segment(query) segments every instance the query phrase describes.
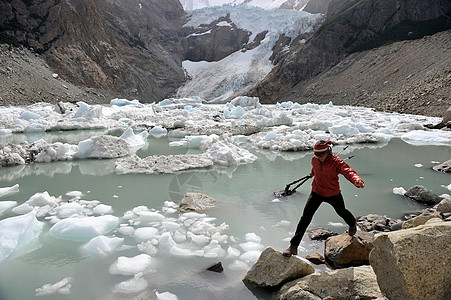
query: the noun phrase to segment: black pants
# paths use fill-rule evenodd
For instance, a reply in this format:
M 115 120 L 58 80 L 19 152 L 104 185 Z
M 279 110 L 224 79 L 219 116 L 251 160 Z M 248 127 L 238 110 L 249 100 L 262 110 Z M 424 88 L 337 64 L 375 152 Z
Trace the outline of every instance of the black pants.
M 290 242 L 292 248 L 297 248 L 299 245 L 306 230 L 319 206 L 324 202 L 330 203 L 335 210 L 338 215 L 345 220 L 346 223 L 350 226 L 355 224 L 356 220 L 352 213 L 348 210 L 345 207 L 344 201 L 341 193 L 337 195 L 330 197 L 324 197 L 312 192 L 311 193 L 304 208 L 303 214 L 297 226 L 295 234 Z

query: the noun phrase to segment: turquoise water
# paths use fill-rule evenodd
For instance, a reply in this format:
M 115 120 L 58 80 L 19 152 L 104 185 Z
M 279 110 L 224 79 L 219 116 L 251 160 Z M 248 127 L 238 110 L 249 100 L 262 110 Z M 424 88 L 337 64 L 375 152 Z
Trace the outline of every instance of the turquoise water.
M 249 149 L 259 157 L 254 163 L 225 169 L 214 169 L 162 175 L 115 175 L 114 170 L 114 160 L 91 160 L 45 163 L 5 168 L 0 168 L 1 188 L 20 184 L 20 192 L 0 199 L 17 201 L 23 203 L 36 193 L 47 191 L 52 196 L 64 195 L 73 190 L 82 191 L 84 200 L 97 200 L 113 207 L 114 215 L 120 217 L 128 210 L 141 205 L 160 210 L 166 201 L 180 202 L 186 192 L 201 192 L 218 200 L 217 206 L 206 213 L 217 218 L 215 224 L 228 223 L 229 229 L 222 233 L 242 240 L 245 233 L 254 232 L 262 238 L 262 245 L 284 250 L 298 221 L 310 189 L 310 180 L 298 189 L 298 193 L 274 203 L 274 192 L 283 189 L 286 184 L 309 173 L 311 156 L 310 152 L 285 153 L 280 156 L 264 150 Z M 155 258 L 157 272 L 143 276 L 150 284 L 143 294 L 113 294 L 113 285 L 130 278 L 130 276 L 113 275 L 108 272 L 109 266 L 120 256 L 134 256 L 141 253 L 135 248 L 114 253 L 104 258 L 92 258 L 83 256 L 79 250 L 81 243 L 56 240 L 43 233 L 40 237 L 42 248 L 18 257 L 11 257 L 0 263 L 0 299 L 132 299 L 139 295 L 152 299 L 155 290 L 161 293 L 167 291 L 177 295 L 179 299 L 247 299 L 268 298 L 268 294 L 248 290 L 241 281 L 246 271 L 233 271 L 227 268 L 231 260 L 220 258 L 226 270 L 220 274 L 203 271 L 216 260 L 196 257 L 184 258 L 161 255 Z M 386 145 L 361 145 L 341 153 L 343 158 L 354 155 L 348 162 L 361 176 L 366 184 L 366 189 L 357 189 L 342 177 L 341 184 L 346 206 L 357 216 L 374 213 L 400 219 L 405 213 L 419 210 L 425 207 L 392 193 L 394 187 L 408 188 L 419 183 L 437 194 L 451 193 L 446 187 L 451 183 L 451 176 L 432 171 L 433 162 L 442 162 L 451 158 L 451 147 L 441 146 L 413 146 L 394 138 Z M 327 204 L 320 207 L 312 222 L 311 227 L 324 226 L 341 234 L 348 228 L 328 223 L 344 223 Z M 70 295 L 35 296 L 35 289 L 70 276 L 74 278 Z M 167 138 L 150 138 L 148 147 L 138 153 L 142 157 L 152 154 L 179 154 L 188 152 L 183 148 L 169 147 Z M 323 252 L 322 242 L 310 242 L 307 237 L 302 241 L 300 255 L 304 256 L 312 252 Z M 75 143 L 91 133 L 83 131 L 83 136 L 58 134 L 52 139 Z M 0 219 L 15 215 L 9 211 L 0 215 Z M 338 145 L 334 152 L 338 152 L 342 149 Z M 33 137 L 16 137 L 29 140 Z

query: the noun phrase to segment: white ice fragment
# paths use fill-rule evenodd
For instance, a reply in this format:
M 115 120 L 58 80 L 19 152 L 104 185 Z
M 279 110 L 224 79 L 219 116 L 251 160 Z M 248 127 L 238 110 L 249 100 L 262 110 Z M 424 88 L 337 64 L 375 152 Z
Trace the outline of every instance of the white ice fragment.
M 178 300 L 178 297 L 176 295 L 169 292 L 166 292 L 160 293 L 156 291 L 155 292 L 157 299 L 158 300 Z
M 248 270 L 248 264 L 241 260 L 235 260 L 227 267 L 231 270 L 236 271 L 244 271 Z
M 282 201 L 278 198 L 276 198 L 270 201 L 273 203 L 277 203 Z
M 0 197 L 4 197 L 15 193 L 19 192 L 19 184 L 16 184 L 10 187 L 6 187 L 0 188 Z
M 240 250 L 237 249 L 233 247 L 229 246 L 227 250 L 227 258 L 237 258 L 239 257 L 241 253 Z
M 159 239 L 159 246 L 164 250 L 170 250 L 173 246 L 177 245 L 176 244 L 171 235 L 169 232 L 164 232 Z
M 24 215 L 7 218 L 0 221 L 0 262 L 5 259 L 13 253 L 22 252 L 26 252 L 34 250 L 40 247 L 41 245 L 38 239 L 43 229 L 43 223 L 36 219 L 36 209 Z
M 344 223 L 336 222 L 328 222 L 328 225 L 335 227 L 346 227 L 346 225 L 342 224 Z
M 195 256 L 196 254 L 189 249 L 183 248 L 179 246 L 175 245 L 170 249 L 170 253 L 175 256 L 179 256 L 186 257 Z
M 150 134 L 157 137 L 162 136 L 167 134 L 167 129 L 163 127 L 158 125 L 159 126 L 155 126 L 150 130 L 149 131 Z
M 121 136 L 120 138 L 124 140 L 129 144 L 131 151 L 131 153 L 133 153 L 142 147 L 147 143 L 148 133 L 147 131 L 142 131 L 142 132 L 138 134 L 134 134 L 133 130 L 129 127 Z
M 259 251 L 263 250 L 264 246 L 262 244 L 254 242 L 245 242 L 247 243 L 242 243 L 238 245 L 245 251 L 243 252 L 255 251 Z
M 444 131 L 440 130 L 432 131 L 417 130 L 413 130 L 406 133 L 401 136 L 401 139 L 409 144 L 417 146 L 425 145 L 446 146 L 451 145 L 451 131 Z
M 142 228 L 137 228 L 134 233 L 135 237 L 138 242 L 143 242 L 148 241 L 154 238 L 159 232 L 160 231 L 156 228 L 152 227 L 140 227 Z
M 403 187 L 395 187 L 394 189 L 393 187 L 393 192 L 394 194 L 403 195 L 407 192 L 406 191 Z
M 164 221 L 161 223 L 161 227 L 162 229 L 171 231 L 180 228 L 181 225 L 175 222 L 169 221 Z
M 157 212 L 147 211 L 139 211 L 134 213 L 139 216 L 138 220 L 143 224 L 147 224 L 153 222 L 160 222 L 166 219 L 167 218 L 163 215 Z
M 27 120 L 34 120 L 39 119 L 42 117 L 39 114 L 28 111 L 26 111 L 22 113 L 19 117 L 20 119 Z
M 124 239 L 116 237 L 112 237 L 110 238 L 102 235 L 94 238 L 90 240 L 87 244 L 82 247 L 83 251 L 89 254 L 99 256 L 105 256 L 114 251 L 123 245 Z
M 121 106 L 132 105 L 136 105 L 140 104 L 139 100 L 135 100 L 137 99 L 131 101 L 126 99 L 122 99 L 114 98 L 116 99 L 112 99 L 110 102 L 111 105 Z
M 257 250 L 253 250 L 243 253 L 239 258 L 239 259 L 247 263 L 253 263 L 257 261 L 261 254 L 261 251 Z
M 82 212 L 84 208 L 81 204 L 74 202 L 70 202 L 72 203 L 65 203 L 58 206 L 53 209 L 53 210 L 56 214 L 58 218 L 62 219 L 67 218 L 73 216 Z
M 0 215 L 5 211 L 8 209 L 17 205 L 17 201 L 0 201 Z
M 70 191 L 68 192 L 64 195 L 71 197 L 80 197 L 84 194 L 80 191 Z
M 261 236 L 260 238 L 257 234 L 253 233 L 246 233 L 245 236 L 246 241 L 251 242 L 260 243 L 261 241 Z
M 139 275 L 136 275 L 131 279 L 121 282 L 115 285 L 113 289 L 113 293 L 125 294 L 138 293 L 144 291 L 148 286 L 148 281 L 141 277 L 143 276 L 138 274 Z
M 50 228 L 49 235 L 55 238 L 60 239 L 83 242 L 88 241 L 96 236 L 103 235 L 109 232 L 115 228 L 119 223 L 119 218 L 111 215 L 104 215 L 106 216 L 90 217 L 74 217 L 65 219 L 58 222 Z
M 188 230 L 187 235 L 195 244 L 197 244 L 203 246 L 207 244 L 210 240 L 211 239 L 207 236 L 202 234 L 201 235 L 197 235 L 189 231 Z
M 100 215 L 111 214 L 113 212 L 112 207 L 113 206 L 102 204 L 100 204 L 93 208 L 93 213 Z
M 423 167 L 423 165 L 419 163 L 414 165 L 416 166 L 414 167 L 421 168 Z
M 70 294 L 71 282 L 72 284 L 73 278 L 71 277 L 67 277 L 56 283 L 52 284 L 46 284 L 41 287 L 36 289 L 36 296 L 50 295 L 53 294 L 57 293 L 62 294 Z
M 140 254 L 133 257 L 128 257 L 122 256 L 118 257 L 117 261 L 112 264 L 109 268 L 110 274 L 131 275 L 139 274 L 140 273 L 145 274 L 150 272 L 151 270 L 150 268 L 152 259 L 150 255 L 146 254 Z
M 158 252 L 157 248 L 153 245 L 151 241 L 146 241 L 148 242 L 145 242 L 138 244 L 137 245 L 138 250 L 152 256 L 158 253 Z

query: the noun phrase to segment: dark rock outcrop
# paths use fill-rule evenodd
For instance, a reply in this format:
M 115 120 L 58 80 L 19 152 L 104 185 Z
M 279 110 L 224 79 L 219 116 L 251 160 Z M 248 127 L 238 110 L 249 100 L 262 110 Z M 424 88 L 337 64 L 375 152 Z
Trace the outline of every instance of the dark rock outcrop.
M 248 43 L 251 32 L 238 28 L 231 20 L 229 15 L 218 19 L 207 25 L 202 25 L 194 29 L 183 39 L 182 43 L 185 55 L 185 59 L 192 61 L 218 61 L 243 48 Z
M 82 1 L 74 0 L 57 1 L 53 0 L 33 1 L 1 1 L 0 28 L 0 40 L 16 45 L 23 45 L 34 50 L 42 56 L 51 68 L 63 78 L 77 85 L 113 91 L 120 95 L 130 98 L 138 98 L 143 102 L 150 102 L 161 99 L 173 93 L 186 79 L 181 65 L 183 54 L 178 31 L 184 23 L 185 13 L 178 0 L 159 1 L 155 0 L 145 1 L 129 0 L 123 1 L 91 0 Z
M 404 196 L 405 196 L 418 202 L 423 203 L 427 205 L 433 205 L 438 204 L 441 200 L 439 196 L 434 194 L 423 186 L 419 185 L 415 185 L 408 189 Z
M 290 54 L 280 61 L 255 90 L 252 95 L 260 97 L 261 103 L 270 103 L 292 89 L 296 84 L 309 79 L 331 68 L 351 53 L 373 48 L 397 40 L 418 38 L 422 36 L 451 28 L 451 22 L 449 17 L 451 9 L 451 2 L 444 0 L 436 0 L 425 2 L 421 2 L 410 0 L 383 0 L 379 1 L 363 0 L 346 1 L 342 0 L 333 0 L 328 7 L 328 17 L 324 23 L 305 44 L 298 39 L 292 42 Z

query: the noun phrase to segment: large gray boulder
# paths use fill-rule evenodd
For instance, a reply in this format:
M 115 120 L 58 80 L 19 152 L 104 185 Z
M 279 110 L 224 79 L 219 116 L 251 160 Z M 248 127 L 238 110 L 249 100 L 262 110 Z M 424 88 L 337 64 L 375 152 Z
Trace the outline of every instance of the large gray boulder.
M 431 300 L 447 300 L 451 294 L 451 253 L 449 249 L 451 242 L 451 221 L 429 225 L 425 225 L 410 229 L 377 234 L 373 243 L 373 249 L 370 255 L 370 262 L 377 276 L 377 281 L 382 292 L 388 299 Z
M 276 295 L 275 298 L 281 300 L 307 300 L 336 299 L 383 299 L 383 297 L 376 280 L 376 276 L 373 270 L 370 266 L 361 266 L 359 267 L 352 267 L 344 269 L 328 271 L 324 271 L 312 274 L 291 282 L 284 285 Z
M 365 232 L 358 230 L 355 236 L 351 237 L 346 233 L 336 236 L 328 238 L 325 242 L 324 256 L 325 256 L 327 262 L 335 269 L 353 266 L 359 266 L 369 264 L 369 254 L 372 249 L 372 242 L 374 234 L 367 232 Z
M 437 206 L 437 211 L 443 214 L 447 213 L 451 213 L 451 198 L 444 198 Z
M 419 215 L 404 222 L 402 226 L 402 229 L 407 229 L 416 227 L 422 225 L 426 224 L 429 220 L 437 218 L 442 219 L 440 212 L 432 209 L 426 209 Z
M 441 198 L 437 195 L 428 190 L 423 186 L 419 185 L 415 185 L 408 189 L 406 193 L 404 194 L 405 196 L 414 200 L 418 202 L 423 203 L 427 205 L 434 205 L 439 203 Z
M 283 256 L 281 252 L 277 251 L 270 247 L 267 247 L 262 253 L 257 261 L 247 273 L 243 280 L 244 283 L 251 286 L 264 287 L 276 287 L 286 282 L 311 274 L 315 272 L 314 267 L 306 260 L 296 256 L 292 256 L 288 258 Z
M 451 172 L 451 160 L 447 160 L 449 161 L 444 162 L 441 164 L 434 166 L 433 165 L 433 170 L 444 173 Z

